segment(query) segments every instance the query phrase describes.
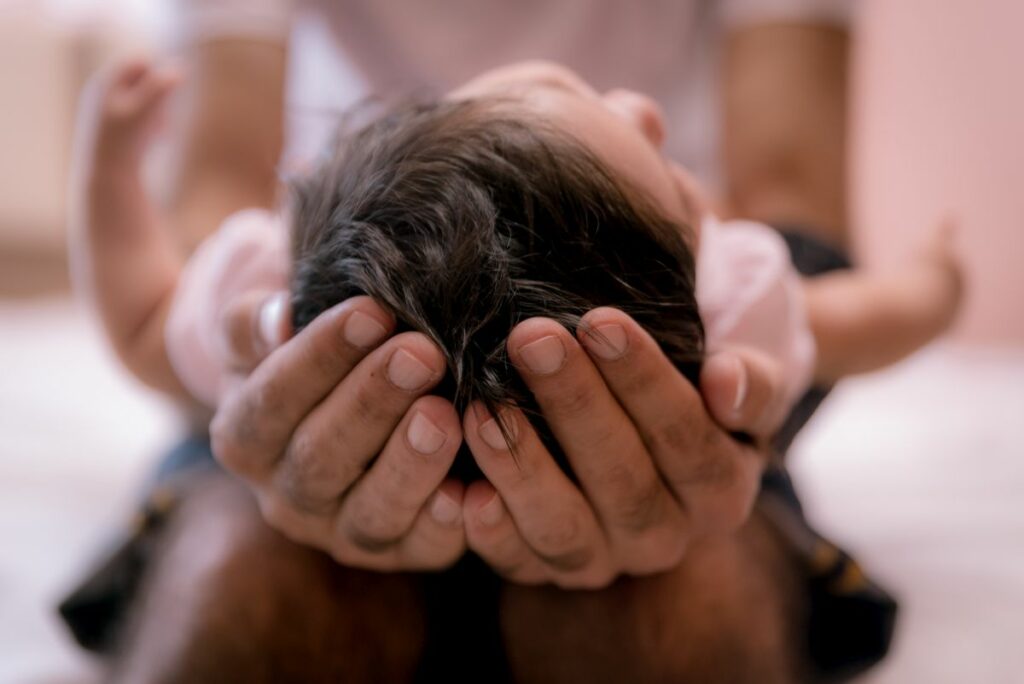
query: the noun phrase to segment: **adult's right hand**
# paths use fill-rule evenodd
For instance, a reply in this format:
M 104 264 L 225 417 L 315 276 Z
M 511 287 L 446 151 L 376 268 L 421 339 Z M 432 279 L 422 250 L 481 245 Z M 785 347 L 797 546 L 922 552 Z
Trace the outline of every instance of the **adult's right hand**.
M 446 369 L 441 351 L 423 334 L 409 332 L 390 337 L 395 324 L 391 316 L 369 298 L 356 296 L 323 313 L 301 332 L 288 340 L 285 294 L 243 296 L 227 306 L 222 316 L 224 363 L 232 368 L 237 380 L 224 396 L 210 428 L 214 454 L 223 466 L 247 482 L 256 495 L 265 521 L 293 540 L 322 549 L 344 565 L 377 570 L 421 570 L 448 567 L 464 553 L 465 544 L 462 514 L 463 485 L 445 478 L 462 441 L 460 418 L 448 401 L 424 394 L 442 378 Z

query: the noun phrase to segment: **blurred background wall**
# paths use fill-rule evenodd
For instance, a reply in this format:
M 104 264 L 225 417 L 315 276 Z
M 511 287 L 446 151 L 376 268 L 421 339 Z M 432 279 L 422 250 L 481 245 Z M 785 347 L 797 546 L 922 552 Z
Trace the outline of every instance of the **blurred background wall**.
M 67 173 L 76 105 L 80 89 L 90 74 L 112 55 L 139 51 L 152 41 L 159 3 L 142 0 L 0 0 L 0 145 L 0 293 L 15 294 L 48 290 L 64 285 L 65 229 Z
M 1024 346 L 1024 270 L 1020 261 L 1024 256 L 1024 1 L 1017 0 L 865 0 L 856 61 L 853 122 L 853 203 L 859 251 L 867 263 L 889 264 L 943 216 L 952 216 L 960 223 L 970 279 L 969 301 L 955 337 L 965 341 Z

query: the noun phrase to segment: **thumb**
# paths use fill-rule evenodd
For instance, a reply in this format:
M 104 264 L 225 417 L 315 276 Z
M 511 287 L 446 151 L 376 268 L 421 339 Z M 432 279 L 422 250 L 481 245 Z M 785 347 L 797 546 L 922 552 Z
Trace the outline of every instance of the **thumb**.
M 709 411 L 716 421 L 726 429 L 745 432 L 760 438 L 771 437 L 784 419 L 786 407 L 780 368 L 771 358 L 755 350 L 740 348 L 716 353 L 707 358 L 702 369 L 700 379 L 701 391 Z
M 287 292 L 264 292 L 246 292 L 228 303 L 221 311 L 220 323 L 217 327 L 218 347 L 222 361 L 228 368 L 244 373 L 250 372 L 291 335 L 289 309 Z

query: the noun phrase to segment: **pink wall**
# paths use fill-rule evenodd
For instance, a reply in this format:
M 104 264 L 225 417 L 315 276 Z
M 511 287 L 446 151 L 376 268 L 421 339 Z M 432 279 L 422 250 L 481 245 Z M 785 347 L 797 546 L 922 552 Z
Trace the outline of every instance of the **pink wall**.
M 961 243 L 968 269 L 970 297 L 956 334 L 959 340 L 1024 346 L 1024 65 L 1024 0 L 864 0 L 855 73 L 853 171 L 858 253 L 865 264 L 889 265 L 913 247 L 942 216 L 953 215 L 961 224 Z

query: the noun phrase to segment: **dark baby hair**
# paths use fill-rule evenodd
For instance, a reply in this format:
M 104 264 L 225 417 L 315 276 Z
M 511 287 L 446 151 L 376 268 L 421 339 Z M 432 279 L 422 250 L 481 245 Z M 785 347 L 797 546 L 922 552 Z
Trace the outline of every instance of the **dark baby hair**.
M 293 184 L 293 317 L 297 331 L 326 309 L 358 293 L 371 296 L 395 315 L 401 329 L 421 331 L 438 344 L 447 361 L 448 375 L 436 392 L 451 399 L 461 413 L 472 400 L 480 400 L 491 410 L 514 404 L 524 409 L 554 453 L 561 458 L 527 388 L 507 359 L 504 341 L 518 322 L 534 316 L 548 317 L 575 331 L 584 312 L 601 305 L 623 309 L 653 335 L 671 360 L 693 382 L 702 360 L 703 331 L 694 295 L 695 263 L 681 226 L 665 218 L 641 191 L 625 186 L 582 143 L 499 100 L 465 100 L 403 105 L 351 134 L 343 135 L 317 170 Z

